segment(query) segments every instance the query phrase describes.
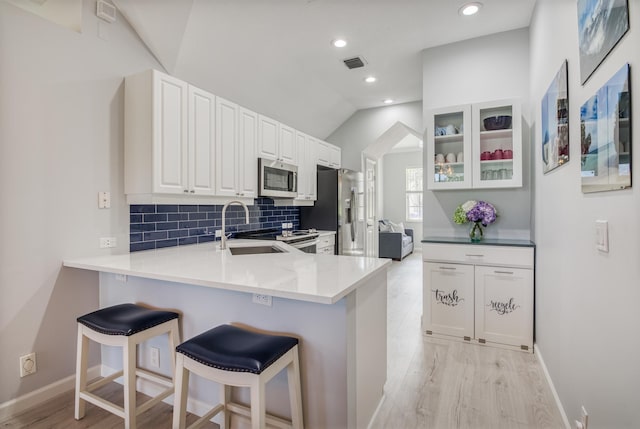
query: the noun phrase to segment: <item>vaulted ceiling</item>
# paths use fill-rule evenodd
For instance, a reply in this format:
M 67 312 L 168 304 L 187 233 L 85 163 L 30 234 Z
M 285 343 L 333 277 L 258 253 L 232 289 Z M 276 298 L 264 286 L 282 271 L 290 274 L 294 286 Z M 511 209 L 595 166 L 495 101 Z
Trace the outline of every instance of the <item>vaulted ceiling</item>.
M 422 99 L 422 49 L 528 26 L 536 0 L 481 0 L 483 6 L 479 14 L 465 18 L 457 12 L 465 0 L 113 0 L 117 7 L 168 73 L 251 109 L 272 117 L 319 138 L 325 138 L 357 110 L 382 106 L 382 99 L 391 98 L 397 104 Z M 365 67 L 349 70 L 342 60 L 359 55 L 367 61 Z M 344 38 L 349 44 L 340 50 L 329 43 L 336 38 Z M 375 75 L 378 81 L 373 84 L 364 83 L 364 77 Z

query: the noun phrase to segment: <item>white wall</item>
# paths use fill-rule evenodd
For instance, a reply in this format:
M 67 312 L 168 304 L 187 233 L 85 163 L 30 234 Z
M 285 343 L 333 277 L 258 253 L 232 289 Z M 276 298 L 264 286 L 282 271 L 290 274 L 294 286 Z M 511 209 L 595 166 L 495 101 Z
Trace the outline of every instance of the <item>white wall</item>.
M 494 204 L 499 212 L 498 221 L 485 229 L 485 237 L 530 239 L 531 221 L 530 159 L 528 98 L 529 78 L 529 42 L 528 29 L 520 29 L 423 50 L 423 111 L 425 124 L 429 109 L 479 102 L 512 98 L 520 98 L 523 104 L 523 187 L 515 190 L 424 191 L 425 216 L 423 223 L 425 236 L 467 236 L 469 225 L 456 225 L 452 219 L 453 212 L 458 205 L 470 199 L 485 200 Z
M 145 49 L 135 34 L 121 18 L 116 24 L 99 23 L 95 15 L 96 1 L 84 0 L 82 33 L 77 33 L 4 2 L 0 2 L 0 225 L 0 389 L 0 404 L 73 374 L 75 366 L 76 317 L 98 307 L 98 286 L 97 275 L 79 270 L 63 269 L 61 265 L 65 257 L 106 254 L 110 251 L 98 249 L 98 237 L 117 236 L 119 245 L 113 252 L 126 252 L 128 248 L 128 212 L 123 193 L 123 76 L 158 65 Z M 38 372 L 20 380 L 18 369 L 19 356 L 32 351 L 37 353 Z M 112 209 L 102 210 L 97 209 L 97 193 L 102 190 L 112 191 Z M 97 38 L 99 24 L 108 35 L 108 41 Z M 92 364 L 97 363 L 98 354 L 94 353 Z
M 403 222 L 406 228 L 414 228 L 414 239 L 417 247 L 422 237 L 422 222 L 408 222 L 406 219 L 406 200 L 405 193 L 406 189 L 405 170 L 410 167 L 422 167 L 422 151 L 414 151 L 410 152 L 393 152 L 386 154 L 383 158 L 384 162 L 382 167 L 384 179 L 383 184 L 383 206 L 382 217 L 390 220 L 396 223 Z M 428 212 L 423 216 L 429 216 Z
M 422 132 L 423 128 L 422 121 L 422 102 L 405 103 L 396 105 L 360 110 L 355 113 L 331 134 L 331 135 L 325 140 L 342 148 L 342 167 L 362 172 L 361 159 L 362 151 L 373 144 L 390 128 L 398 122 L 401 122 L 417 131 Z
M 570 421 L 578 418 L 580 405 L 585 405 L 589 413 L 589 426 L 596 428 L 625 428 L 638 427 L 637 409 L 640 398 L 640 337 L 637 332 L 640 325 L 640 263 L 640 230 L 637 216 L 640 211 L 640 190 L 636 179 L 632 189 L 594 194 L 582 194 L 580 179 L 580 106 L 628 61 L 631 65 L 632 123 L 637 130 L 640 125 L 640 86 L 633 85 L 640 81 L 640 1 L 630 0 L 630 31 L 583 87 L 580 83 L 576 1 L 572 0 L 556 0 L 538 3 L 531 27 L 531 110 L 534 114 L 534 146 L 535 214 L 537 254 L 536 281 L 536 337 L 538 345 Z M 565 58 L 569 67 L 570 162 L 543 176 L 541 156 L 540 101 Z M 595 231 L 594 222 L 598 219 L 609 220 L 609 253 L 597 252 L 594 243 Z M 638 133 L 634 132 L 633 167 L 639 167 Z

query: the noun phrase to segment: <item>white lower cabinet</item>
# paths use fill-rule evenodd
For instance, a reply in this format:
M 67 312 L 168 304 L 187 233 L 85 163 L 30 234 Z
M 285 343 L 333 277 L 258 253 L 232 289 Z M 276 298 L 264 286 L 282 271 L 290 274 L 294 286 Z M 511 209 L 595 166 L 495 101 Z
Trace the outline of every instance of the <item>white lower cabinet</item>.
M 473 266 L 469 265 L 424 262 L 424 289 L 423 293 L 424 305 L 429 309 L 423 313 L 423 326 L 428 335 L 435 333 L 463 338 L 469 340 L 474 337 L 474 281 Z
M 533 273 L 531 269 L 500 268 L 484 266 L 475 266 L 475 336 L 480 343 L 496 343 L 514 346 L 529 350 L 533 349 Z
M 318 238 L 318 241 L 316 245 L 316 254 L 335 254 L 335 232 L 321 232 Z
M 500 347 L 512 348 L 533 352 L 533 310 L 534 294 L 533 271 L 534 258 L 533 247 L 518 247 L 425 243 L 423 249 L 423 330 L 428 335 L 457 339 Z

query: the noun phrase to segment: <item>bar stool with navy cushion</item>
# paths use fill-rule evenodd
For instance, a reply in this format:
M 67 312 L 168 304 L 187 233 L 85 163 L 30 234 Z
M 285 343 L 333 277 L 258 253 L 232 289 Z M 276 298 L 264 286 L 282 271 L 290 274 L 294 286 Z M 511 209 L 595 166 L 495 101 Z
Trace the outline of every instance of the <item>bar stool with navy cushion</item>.
M 262 429 L 267 424 L 282 427 L 303 428 L 303 422 L 298 352 L 298 339 L 286 336 L 262 334 L 231 325 L 221 325 L 180 344 L 177 348 L 174 406 L 173 429 L 184 429 L 186 424 L 186 405 L 190 372 L 220 384 L 220 396 L 222 401 L 188 428 L 193 429 L 208 421 L 219 413 L 223 413 L 221 428 L 225 429 L 229 427 L 231 412 L 251 418 L 253 429 Z M 265 384 L 286 367 L 292 418 L 290 421 L 266 414 L 265 405 Z M 250 388 L 251 406 L 249 407 L 230 401 L 230 386 Z
M 180 343 L 178 323 L 179 314 L 174 312 L 149 309 L 135 304 L 122 304 L 101 309 L 77 318 L 78 326 L 76 375 L 75 406 L 75 419 L 84 418 L 86 401 L 91 403 L 125 419 L 125 428 L 132 429 L 136 428 L 136 416 L 145 411 L 173 393 L 174 389 L 172 379 L 154 374 L 137 367 L 137 344 L 159 335 L 168 334 L 172 370 L 175 370 L 175 346 Z M 123 370 L 87 385 L 87 365 L 89 340 L 110 346 L 118 346 L 123 348 Z M 91 392 L 113 380 L 124 375 L 124 407 L 119 406 Z M 136 377 L 140 377 L 164 387 L 161 393 L 139 406 L 136 406 Z

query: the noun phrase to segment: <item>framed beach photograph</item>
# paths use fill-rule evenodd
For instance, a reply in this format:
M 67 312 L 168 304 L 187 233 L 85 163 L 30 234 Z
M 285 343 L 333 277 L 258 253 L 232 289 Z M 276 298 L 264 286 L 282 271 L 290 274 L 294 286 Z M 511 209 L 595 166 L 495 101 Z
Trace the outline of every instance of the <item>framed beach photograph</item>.
M 581 172 L 582 192 L 587 193 L 625 189 L 631 187 L 632 132 L 631 119 L 631 104 L 630 69 L 629 64 L 625 64 L 619 71 L 582 106 L 580 111 L 581 129 Z
M 569 134 L 568 113 L 569 109 L 568 92 L 568 62 L 565 60 L 550 85 L 541 102 L 542 146 L 543 173 L 546 173 L 568 162 L 569 160 Z
M 577 0 L 578 18 L 580 65 L 581 82 L 583 86 L 609 53 L 629 29 L 628 0 Z

